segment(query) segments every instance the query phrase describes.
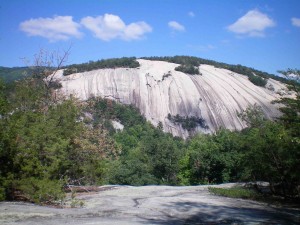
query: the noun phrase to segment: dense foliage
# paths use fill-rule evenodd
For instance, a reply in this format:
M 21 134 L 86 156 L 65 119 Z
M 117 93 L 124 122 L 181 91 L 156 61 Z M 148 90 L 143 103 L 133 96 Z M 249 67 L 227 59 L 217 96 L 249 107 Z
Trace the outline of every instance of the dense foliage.
M 122 58 L 104 59 L 96 61 L 91 61 L 87 63 L 79 64 L 73 64 L 66 67 L 63 74 L 66 76 L 75 73 L 90 71 L 98 69 L 113 68 L 136 68 L 140 66 L 138 62 L 135 57 L 124 57 Z
M 181 125 L 183 129 L 190 131 L 194 130 L 197 126 L 200 126 L 202 128 L 207 129 L 209 128 L 206 124 L 204 119 L 199 117 L 191 116 L 193 117 L 183 117 L 177 114 L 176 116 L 172 116 L 171 114 L 168 114 L 168 119 L 175 124 L 179 124 Z
M 55 85 L 51 85 L 51 80 L 45 80 L 38 73 L 33 76 L 14 83 L 14 88 L 8 91 L 2 82 L 0 86 L 0 117 L 0 199 L 13 199 L 31 201 L 41 203 L 53 203 L 57 204 L 64 198 L 64 193 L 63 189 L 66 185 L 77 184 L 99 184 L 104 183 L 104 165 L 106 161 L 117 156 L 118 150 L 114 143 L 104 130 L 98 129 L 92 129 L 85 125 L 81 122 L 82 112 L 80 104 L 73 99 L 65 99 L 55 94 Z
M 167 56 L 163 57 L 159 57 L 153 56 L 155 57 L 143 57 L 143 59 L 151 60 L 164 61 L 178 64 L 185 65 L 191 65 L 197 67 L 201 65 L 199 64 L 209 64 L 210 60 L 207 60 L 195 57 L 187 56 L 179 56 L 169 57 Z
M 93 120 L 97 123 L 101 122 L 106 129 L 110 129 L 112 136 L 121 149 L 121 152 L 118 159 L 111 162 L 109 178 L 110 183 L 119 184 L 144 185 L 145 184 L 178 184 L 177 174 L 179 170 L 179 160 L 183 153 L 181 148 L 184 144 L 182 140 L 173 138 L 170 134 L 167 134 L 162 131 L 162 127 L 156 128 L 148 122 L 140 115 L 139 110 L 131 106 L 126 106 L 104 99 L 99 98 L 95 99 L 90 99 L 93 103 L 92 112 L 94 116 Z M 113 119 L 118 121 L 124 125 L 124 128 L 122 132 L 117 132 L 111 129 L 108 120 Z
M 176 71 L 180 71 L 184 73 L 192 75 L 196 75 L 200 74 L 198 67 L 196 67 L 192 65 L 181 65 L 175 68 Z
M 224 188 L 209 187 L 208 189 L 210 193 L 212 193 L 216 195 L 228 197 L 233 198 L 238 198 L 254 200 L 259 200 L 263 197 L 260 194 L 251 189 L 249 189 L 242 187 Z
M 17 80 L 22 79 L 27 76 L 30 75 L 31 75 L 32 71 L 29 67 L 15 67 L 11 68 L 7 67 L 0 67 L 0 79 L 2 79 L 7 83 Z
M 298 138 L 297 140 L 299 143 L 300 131 L 300 70 L 294 69 L 290 69 L 286 71 L 278 71 L 280 72 L 287 77 L 293 80 L 293 82 L 290 82 L 288 88 L 294 92 L 296 96 L 295 98 L 282 98 L 278 101 L 275 102 L 280 103 L 284 105 L 284 107 L 280 108 L 280 109 L 283 114 L 283 115 L 280 119 L 285 126 L 290 129 L 290 136 L 291 134 L 294 138 Z
M 201 74 L 198 67 L 200 66 L 201 62 L 200 63 L 200 58 L 184 56 L 176 56 L 172 57 L 143 57 L 143 59 L 154 60 L 171 62 L 172 63 L 181 64 L 175 68 L 176 71 L 180 71 L 191 75 L 201 75 Z
M 137 109 L 131 106 L 123 106 L 109 100 L 99 99 L 94 99 L 94 121 L 102 121 L 108 129 L 107 118 L 117 120 L 125 125 L 124 130 L 119 132 L 113 131 L 111 134 L 121 150 L 119 158 L 111 162 L 108 176 L 110 183 L 138 185 L 151 184 L 162 184 L 185 185 L 209 183 L 219 183 L 237 181 L 251 181 L 262 180 L 270 182 L 272 191 L 277 194 L 293 196 L 299 194 L 296 188 L 300 181 L 297 171 L 300 169 L 298 164 L 299 156 L 299 142 L 295 142 L 295 138 L 289 134 L 289 130 L 282 124 L 266 120 L 260 108 L 256 104 L 239 115 L 250 127 L 242 132 L 233 132 L 226 130 L 221 130 L 213 135 L 200 134 L 185 142 L 162 132 L 162 124 L 155 128 L 141 117 Z
M 248 75 L 248 79 L 254 84 L 258 86 L 266 87 L 264 86 L 267 84 L 267 80 L 259 76 L 254 75 L 252 74 L 253 75 Z

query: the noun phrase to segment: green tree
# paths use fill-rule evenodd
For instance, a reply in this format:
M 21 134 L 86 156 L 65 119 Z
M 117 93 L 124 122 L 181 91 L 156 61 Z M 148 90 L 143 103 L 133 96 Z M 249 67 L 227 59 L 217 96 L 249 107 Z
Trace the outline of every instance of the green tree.
M 265 86 L 267 83 L 267 79 L 265 79 L 261 77 L 256 75 L 251 74 L 249 75 L 248 76 L 249 81 L 250 81 L 254 84 L 258 86 L 265 87 Z
M 244 143 L 243 148 L 244 154 L 242 162 L 244 166 L 246 178 L 255 181 L 261 180 L 270 182 L 271 187 L 273 192 L 279 194 L 286 196 L 299 194 L 296 187 L 299 185 L 300 177 L 298 172 L 300 169 L 299 163 L 300 155 L 299 148 L 300 150 L 300 143 L 294 142 L 294 138 L 290 136 L 288 131 L 280 124 L 270 121 L 266 121 L 263 125 L 258 128 L 250 128 L 244 135 Z M 279 186 L 277 190 L 273 188 L 275 185 Z
M 130 150 L 127 154 L 122 156 L 118 161 L 112 162 L 111 167 L 111 175 L 110 182 L 117 184 L 134 185 L 139 186 L 137 185 L 142 185 L 157 184 L 158 182 L 157 178 L 152 174 L 152 169 L 148 155 L 138 147 L 137 147 Z
M 240 145 L 239 137 L 237 133 L 225 130 L 221 130 L 213 135 L 198 135 L 191 139 L 188 145 L 188 148 L 185 155 L 180 162 L 180 169 L 179 176 L 181 183 L 185 185 L 190 184 L 217 183 L 220 183 L 239 180 L 240 174 L 240 161 L 241 155 L 239 151 Z
M 290 69 L 286 71 L 278 71 L 280 72 L 287 77 L 290 81 L 288 88 L 295 93 L 295 97 L 294 98 L 290 98 L 284 97 L 277 101 L 276 102 L 284 105 L 285 106 L 280 108 L 280 109 L 283 114 L 280 118 L 280 119 L 283 123 L 288 129 L 291 133 L 291 134 L 295 139 L 295 141 L 300 142 L 300 138 L 299 140 L 300 134 L 300 70 L 296 69 Z
M 296 187 L 299 185 L 300 177 L 298 172 L 300 168 L 298 163 L 300 158 L 300 144 L 290 131 L 284 124 L 266 120 L 261 115 L 261 111 L 253 107 L 248 109 L 244 112 L 243 117 L 250 126 L 241 133 L 241 137 L 242 141 L 241 146 L 241 152 L 243 156 L 241 160 L 244 172 L 243 175 L 246 180 L 257 181 L 261 180 L 269 182 L 272 190 L 274 193 L 286 196 L 293 196 L 299 194 Z M 273 188 L 277 185 L 277 189 Z
M 238 116 L 246 123 L 248 127 L 257 127 L 255 128 L 262 126 L 266 120 L 265 115 L 260 105 L 254 104 L 255 105 L 251 105 L 244 110 L 240 113 L 238 113 Z
M 1 78 L 0 80 L 0 118 L 4 116 L 7 112 L 8 110 L 8 105 L 6 93 L 6 88 L 3 80 Z
M 56 69 L 50 73 L 48 69 L 53 67 L 44 67 L 38 66 L 36 71 L 32 76 L 16 82 L 13 90 L 7 99 L 10 111 L 2 111 L 0 122 L 1 127 L 0 140 L 0 180 L 2 189 L 0 189 L 0 198 L 20 199 L 42 203 L 56 203 L 64 197 L 63 189 L 64 185 L 77 184 L 80 179 L 81 184 L 92 184 L 105 182 L 106 160 L 117 156 L 118 152 L 113 141 L 102 128 L 92 129 L 85 125 L 82 121 L 83 114 L 81 105 L 75 99 L 59 97 L 54 93 L 57 87 L 52 79 Z M 37 57 L 38 63 L 48 63 L 47 59 L 43 60 Z M 59 60 L 59 67 L 64 57 Z M 3 95 L 1 91 L 0 100 Z
M 144 136 L 141 141 L 141 147 L 146 154 L 148 155 L 150 164 L 152 169 L 152 173 L 158 180 L 159 184 L 169 184 L 174 185 L 178 184 L 178 180 L 177 175 L 179 171 L 179 160 L 182 156 L 183 150 L 179 148 L 180 143 L 174 140 L 170 135 L 164 134 L 162 130 L 157 129 L 153 129 L 153 133 L 152 131 L 149 136 L 149 134 Z

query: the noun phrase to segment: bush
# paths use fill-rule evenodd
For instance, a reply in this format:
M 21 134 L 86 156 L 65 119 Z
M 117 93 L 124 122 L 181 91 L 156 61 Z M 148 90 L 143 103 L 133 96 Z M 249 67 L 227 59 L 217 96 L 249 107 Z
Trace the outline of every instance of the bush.
M 6 199 L 5 188 L 1 187 L 0 188 L 0 201 L 4 201 Z
M 240 187 L 226 188 L 221 188 L 209 187 L 208 189 L 210 193 L 217 195 L 222 196 L 233 198 L 254 199 L 253 200 L 258 198 L 261 196 L 253 190 L 248 189 Z
M 267 85 L 267 80 L 259 76 L 253 75 L 249 75 L 251 76 L 248 76 L 249 81 L 250 81 L 254 84 L 258 86 L 265 87 L 266 83 Z
M 176 116 L 172 116 L 171 114 L 168 114 L 168 118 L 171 122 L 175 124 L 179 124 L 181 125 L 183 129 L 190 131 L 194 130 L 197 126 L 200 126 L 202 128 L 207 129 L 209 128 L 206 124 L 205 120 L 203 118 L 199 117 L 191 116 L 193 117 L 183 117 L 177 114 Z
M 15 197 L 22 199 L 30 201 L 35 203 L 42 204 L 61 204 L 65 197 L 65 195 L 63 191 L 63 182 L 58 180 L 40 179 L 35 178 L 31 177 L 31 178 L 24 179 L 17 182 L 16 182 L 19 192 L 19 194 Z
M 187 74 L 194 75 L 199 75 L 200 73 L 198 67 L 196 67 L 192 65 L 181 65 L 175 68 L 176 71 L 180 71 Z

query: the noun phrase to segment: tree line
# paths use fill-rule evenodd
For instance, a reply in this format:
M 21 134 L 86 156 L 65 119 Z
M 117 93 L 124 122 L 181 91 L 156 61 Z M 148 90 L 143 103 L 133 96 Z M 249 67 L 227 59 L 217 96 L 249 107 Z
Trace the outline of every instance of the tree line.
M 180 66 L 176 70 L 191 74 L 201 74 L 197 67 L 198 67 L 202 64 L 205 64 L 214 66 L 217 68 L 222 68 L 227 69 L 236 73 L 242 74 L 248 76 L 249 80 L 255 85 L 264 87 L 267 83 L 267 79 L 271 78 L 278 81 L 289 84 L 293 83 L 292 81 L 288 80 L 283 77 L 276 76 L 276 75 L 254 69 L 249 67 L 243 66 L 239 64 L 235 65 L 228 64 L 212 60 L 206 59 L 190 56 L 178 56 L 168 57 L 170 56 L 163 57 L 159 57 L 155 56 L 153 57 L 143 57 L 143 59 L 165 61 L 173 63 L 180 64 Z
M 218 62 L 211 60 L 190 56 L 158 57 L 156 56 L 152 57 L 142 57 L 143 59 L 165 61 L 173 63 L 181 64 L 174 69 L 191 75 L 202 75 L 198 67 L 202 64 L 206 64 L 214 66 L 218 68 L 222 68 L 230 70 L 234 72 L 248 76 L 249 80 L 254 84 L 258 86 L 265 86 L 267 82 L 267 79 L 271 78 L 278 81 L 289 84 L 293 84 L 293 81 L 271 74 L 264 72 L 238 64 L 234 65 Z M 105 59 L 94 61 L 90 61 L 86 63 L 78 64 L 73 64 L 63 67 L 64 71 L 63 74 L 66 76 L 74 73 L 85 72 L 98 69 L 113 68 L 137 68 L 140 66 L 138 62 L 135 57 L 124 57 L 122 58 Z M 5 81 L 10 82 L 24 77 L 32 74 L 35 69 L 34 67 L 16 67 L 14 68 L 0 67 L 0 75 Z M 47 67 L 49 65 L 43 65 Z
M 78 73 L 90 71 L 98 69 L 113 68 L 136 68 L 140 66 L 138 62 L 135 57 L 122 57 L 122 58 L 102 59 L 103 60 L 93 61 L 89 61 L 88 63 L 76 64 L 68 65 L 64 70 L 63 75 L 66 76 L 74 73 Z

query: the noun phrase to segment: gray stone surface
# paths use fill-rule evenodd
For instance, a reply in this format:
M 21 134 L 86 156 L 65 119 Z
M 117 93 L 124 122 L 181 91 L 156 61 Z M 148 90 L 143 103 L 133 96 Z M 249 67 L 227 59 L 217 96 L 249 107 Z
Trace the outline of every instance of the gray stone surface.
M 106 186 L 104 191 L 81 194 L 76 197 L 82 200 L 85 204 L 83 208 L 68 208 L 60 209 L 19 202 L 4 202 L 0 203 L 0 225 L 59 225 L 63 224 L 74 225 L 117 224 L 300 224 L 300 211 L 297 209 L 280 208 L 253 201 L 221 197 L 208 194 L 207 185 L 203 186 L 176 187 L 164 186 L 144 186 L 140 187 L 122 186 Z M 235 184 L 225 184 L 221 187 L 230 187 Z
M 167 118 L 168 114 L 174 115 L 187 116 L 195 116 L 204 118 L 210 129 L 207 130 L 200 127 L 194 132 L 202 132 L 206 133 L 213 132 L 222 127 L 233 130 L 238 130 L 247 127 L 236 114 L 251 105 L 256 104 L 261 106 L 267 117 L 272 118 L 278 116 L 279 112 L 276 105 L 270 103 L 271 101 L 277 99 L 282 95 L 288 94 L 285 85 L 269 78 L 267 86 L 271 85 L 274 89 L 260 87 L 256 86 L 249 81 L 247 77 L 225 69 L 218 68 L 208 65 L 202 65 L 199 67 L 202 75 L 192 76 L 175 70 L 176 64 L 158 61 L 151 61 L 139 59 L 140 67 L 134 68 L 100 69 L 82 73 L 78 73 L 67 76 L 62 76 L 63 70 L 56 72 L 55 78 L 61 81 L 62 85 L 61 92 L 67 95 L 72 94 L 83 100 L 93 96 L 100 96 L 118 101 L 125 104 L 132 104 L 139 108 L 141 112 L 152 124 L 157 125 L 160 120 L 162 122 L 164 130 L 178 136 L 186 137 L 190 134 L 181 127 L 170 122 Z

